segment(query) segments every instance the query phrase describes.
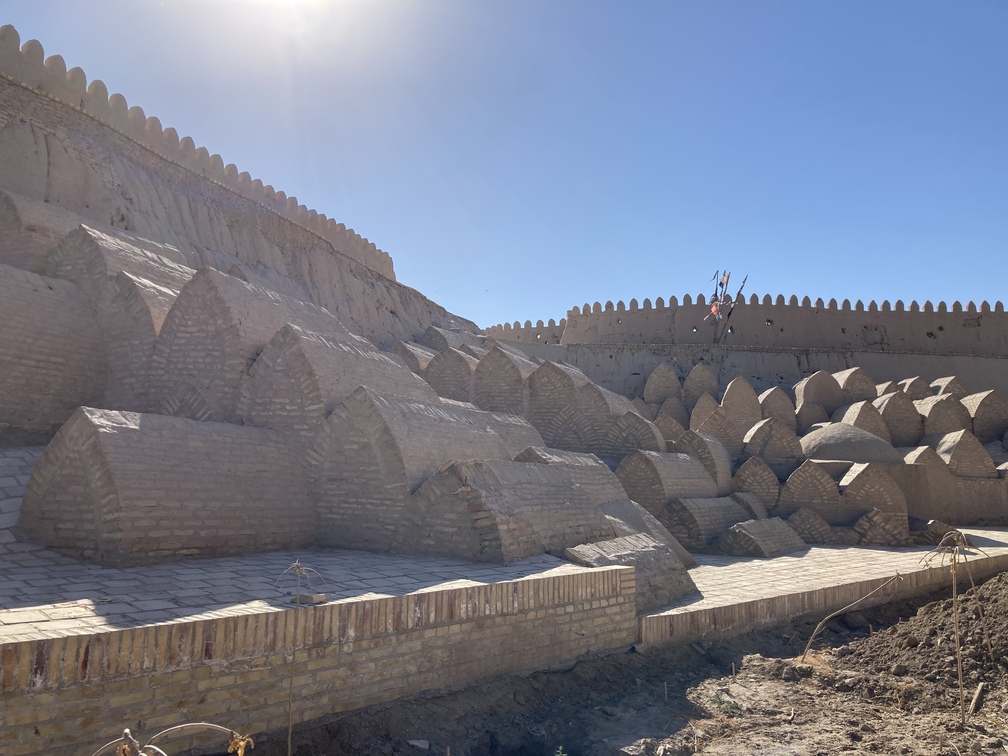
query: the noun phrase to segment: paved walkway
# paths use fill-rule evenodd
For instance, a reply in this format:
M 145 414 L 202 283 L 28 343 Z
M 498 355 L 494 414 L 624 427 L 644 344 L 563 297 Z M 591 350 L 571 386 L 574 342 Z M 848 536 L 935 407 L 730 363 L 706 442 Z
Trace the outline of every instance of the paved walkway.
M 899 548 L 866 548 L 835 546 L 813 546 L 805 552 L 767 560 L 703 555 L 696 557 L 698 565 L 689 572 L 703 595 L 684 598 L 673 607 L 641 618 L 641 634 L 643 643 L 657 643 L 672 640 L 685 641 L 704 636 L 729 635 L 801 614 L 830 612 L 861 598 L 899 573 L 902 578 L 878 594 L 879 598 L 918 594 L 950 585 L 949 563 L 931 555 L 929 547 Z M 977 547 L 966 554 L 975 578 L 1008 569 L 1008 529 L 963 528 Z
M 347 601 L 578 572 L 586 569 L 546 555 L 507 565 L 482 565 L 455 559 L 332 550 L 320 550 L 185 561 L 124 569 L 96 567 L 33 545 L 16 542 L 8 529 L 16 522 L 25 483 L 42 449 L 0 450 L 0 642 L 32 640 L 173 621 L 183 621 L 289 608 L 297 582 L 292 573 L 284 574 L 296 560 L 313 569 L 311 589 L 328 594 L 329 601 Z M 804 612 L 827 611 L 847 604 L 899 572 L 906 578 L 886 593 L 912 593 L 948 584 L 948 569 L 920 564 L 928 549 L 873 549 L 821 546 L 799 554 L 764 560 L 700 555 L 691 574 L 702 595 L 686 598 L 675 607 L 641 618 L 641 633 L 644 643 L 686 639 L 706 634 L 728 634 Z M 978 573 L 1008 569 L 1008 530 L 969 529 L 977 546 L 987 553 L 973 555 Z
M 93 567 L 43 549 L 0 555 L 0 642 L 29 640 L 181 620 L 195 620 L 290 607 L 298 581 L 292 572 L 284 573 L 297 560 L 314 571 L 310 574 L 312 591 L 325 592 L 329 601 L 345 601 L 516 580 L 526 577 L 575 573 L 587 569 L 546 555 L 507 565 L 482 565 L 451 559 L 330 550 L 275 553 L 216 559 L 189 560 L 160 565 L 120 569 Z

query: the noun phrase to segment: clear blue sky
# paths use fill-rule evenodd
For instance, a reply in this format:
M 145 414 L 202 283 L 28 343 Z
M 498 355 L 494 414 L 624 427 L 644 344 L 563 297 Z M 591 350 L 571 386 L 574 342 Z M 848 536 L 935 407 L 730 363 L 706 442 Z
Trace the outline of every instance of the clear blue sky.
M 561 318 L 574 303 L 704 293 L 716 268 L 749 275 L 748 292 L 844 299 L 1008 300 L 1008 2 L 1001 0 L 773 1 L 609 2 L 529 0 L 271 1 L 4 0 L 0 20 L 57 54 L 208 150 L 365 235 L 393 256 L 399 280 L 483 326 L 505 321 Z

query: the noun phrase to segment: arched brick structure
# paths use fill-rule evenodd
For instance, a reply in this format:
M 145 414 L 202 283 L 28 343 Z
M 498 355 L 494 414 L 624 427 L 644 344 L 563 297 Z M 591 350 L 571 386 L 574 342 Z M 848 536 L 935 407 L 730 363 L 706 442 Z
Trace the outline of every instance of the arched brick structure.
M 140 564 L 188 556 L 216 556 L 308 546 L 316 540 L 316 517 L 299 459 L 274 431 L 225 424 L 196 422 L 181 418 L 82 408 L 60 429 L 33 471 L 22 505 L 19 527 L 30 539 L 81 558 L 117 565 Z

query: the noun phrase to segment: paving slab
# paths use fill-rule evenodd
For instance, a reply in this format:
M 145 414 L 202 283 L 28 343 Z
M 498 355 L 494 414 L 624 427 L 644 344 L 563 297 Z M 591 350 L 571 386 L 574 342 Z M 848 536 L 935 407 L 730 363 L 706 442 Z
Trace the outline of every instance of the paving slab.
M 949 567 L 927 547 L 897 548 L 868 548 L 837 546 L 812 546 L 807 552 L 765 559 L 697 555 L 697 565 L 689 571 L 701 595 L 685 597 L 674 606 L 640 617 L 640 643 L 644 646 L 663 643 L 685 643 L 704 638 L 728 637 L 805 615 L 824 615 L 865 597 L 899 573 L 900 578 L 858 606 L 864 607 L 952 586 Z M 1008 569 L 1008 529 L 963 528 L 977 548 L 970 550 L 966 556 L 975 580 Z M 968 583 L 968 578 L 961 569 L 960 579 Z

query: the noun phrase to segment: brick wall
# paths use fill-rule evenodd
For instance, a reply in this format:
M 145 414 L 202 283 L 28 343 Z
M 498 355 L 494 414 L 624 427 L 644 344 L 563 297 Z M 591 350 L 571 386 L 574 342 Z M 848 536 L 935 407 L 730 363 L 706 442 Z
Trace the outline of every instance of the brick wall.
M 393 393 L 403 397 L 429 403 L 439 403 L 437 393 L 420 378 L 409 371 L 397 356 L 378 351 L 370 342 L 351 334 L 318 334 L 287 323 L 273 337 L 256 359 L 242 383 L 238 412 L 245 422 L 274 429 L 304 446 L 309 445 L 328 414 L 359 386 L 364 385 L 376 391 Z
M 442 468 L 423 484 L 407 505 L 403 525 L 397 533 L 396 547 L 408 552 L 446 554 L 479 561 L 506 563 L 533 555 L 558 552 L 580 544 L 614 537 L 616 533 L 590 492 L 576 485 L 571 473 L 591 469 L 587 467 L 487 460 L 460 462 Z M 622 491 L 615 485 L 610 487 L 614 495 L 609 501 L 622 497 Z
M 76 406 L 95 402 L 101 396 L 106 376 L 106 355 L 101 333 L 96 323 L 93 308 L 80 290 L 69 282 L 48 278 L 0 264 L 0 413 L 0 440 L 12 444 L 40 443 L 48 439 L 60 424 L 68 418 Z
M 635 581 L 633 568 L 615 567 L 570 574 L 392 597 L 133 628 L 113 632 L 11 643 L 0 645 L 0 751 L 7 756 L 22 756 L 70 748 L 90 753 L 128 727 L 141 739 L 163 728 L 189 721 L 210 721 L 252 734 L 287 727 L 288 684 L 293 670 L 295 724 L 426 690 L 461 685 L 497 674 L 521 672 L 566 662 L 586 653 L 624 647 L 636 642 L 637 630 L 634 608 Z
M 278 434 L 270 430 L 160 416 L 81 408 L 59 431 L 31 475 L 21 510 L 19 526 L 31 540 L 78 556 L 108 564 L 139 564 L 192 555 L 216 556 L 305 546 L 315 541 L 316 518 L 299 459 Z

